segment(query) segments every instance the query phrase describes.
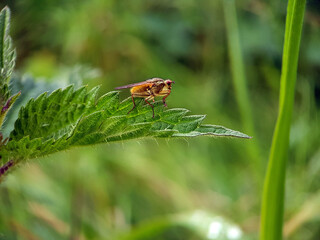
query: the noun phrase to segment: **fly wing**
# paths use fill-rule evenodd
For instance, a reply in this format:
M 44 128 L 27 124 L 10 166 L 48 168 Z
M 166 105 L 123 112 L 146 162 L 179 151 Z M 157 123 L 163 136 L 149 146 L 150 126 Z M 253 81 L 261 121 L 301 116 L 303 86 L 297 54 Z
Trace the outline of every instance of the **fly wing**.
M 149 83 L 155 83 L 160 81 L 161 82 L 165 80 L 158 78 L 151 78 L 153 79 L 149 79 L 145 81 L 131 84 L 126 85 L 114 88 L 118 90 L 121 89 L 131 88 L 137 86 L 143 85 Z
M 122 86 L 114 88 L 117 89 L 121 89 L 132 88 L 133 87 L 142 85 L 148 83 L 147 81 L 142 81 L 144 82 L 135 83 Z

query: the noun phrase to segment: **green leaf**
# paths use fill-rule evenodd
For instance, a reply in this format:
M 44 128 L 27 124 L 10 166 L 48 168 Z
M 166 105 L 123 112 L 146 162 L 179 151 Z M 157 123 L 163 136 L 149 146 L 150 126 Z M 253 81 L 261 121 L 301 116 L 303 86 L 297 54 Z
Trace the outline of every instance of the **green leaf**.
M 50 94 L 44 93 L 35 99 L 31 99 L 26 105 L 20 109 L 19 116 L 15 123 L 14 129 L 10 135 L 10 141 L 1 149 L 0 154 L 5 160 L 12 159 L 21 160 L 38 157 L 55 152 L 67 149 L 74 146 L 80 146 L 91 145 L 101 143 L 121 141 L 140 138 L 162 138 L 191 137 L 204 135 L 246 138 L 251 138 L 242 133 L 219 126 L 209 125 L 202 125 L 205 115 L 192 115 L 186 116 L 189 110 L 177 108 L 178 109 L 165 109 L 161 101 L 154 102 L 155 118 L 152 117 L 152 110 L 150 106 L 146 105 L 142 99 L 136 99 L 136 109 L 129 114 L 127 114 L 132 107 L 132 100 L 129 98 L 121 102 L 119 100 L 119 92 L 110 92 L 102 96 L 96 101 L 98 87 L 88 91 L 85 86 L 75 91 L 72 85 L 64 89 L 58 89 Z
M 9 80 L 13 71 L 15 65 L 16 53 L 12 45 L 12 41 L 9 35 L 10 21 L 10 11 L 8 7 L 5 7 L 0 13 L 0 106 L 3 106 L 8 99 L 10 94 L 8 86 L 9 84 Z
M 9 80 L 13 71 L 15 64 L 16 53 L 12 46 L 12 42 L 9 35 L 10 21 L 10 11 L 8 6 L 1 10 L 0 15 L 0 129 L 4 121 L 5 117 L 9 110 L 12 105 L 20 94 L 20 93 L 10 97 Z

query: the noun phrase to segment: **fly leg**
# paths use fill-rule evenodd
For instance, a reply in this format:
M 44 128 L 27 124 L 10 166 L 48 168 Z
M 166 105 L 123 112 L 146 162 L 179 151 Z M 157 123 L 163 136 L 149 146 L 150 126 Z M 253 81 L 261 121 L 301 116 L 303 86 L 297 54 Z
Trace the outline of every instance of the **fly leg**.
M 151 106 L 153 113 L 153 119 L 154 117 L 154 106 L 150 103 L 147 101 L 153 99 L 154 101 L 154 96 L 150 96 L 146 98 L 145 97 L 145 102 L 149 105 Z
M 134 109 L 135 109 L 136 106 L 133 95 L 131 95 L 133 103 L 133 108 L 126 114 L 128 114 Z
M 170 95 L 170 91 L 168 94 L 164 96 L 162 100 L 165 107 L 167 107 L 167 105 L 165 99 Z

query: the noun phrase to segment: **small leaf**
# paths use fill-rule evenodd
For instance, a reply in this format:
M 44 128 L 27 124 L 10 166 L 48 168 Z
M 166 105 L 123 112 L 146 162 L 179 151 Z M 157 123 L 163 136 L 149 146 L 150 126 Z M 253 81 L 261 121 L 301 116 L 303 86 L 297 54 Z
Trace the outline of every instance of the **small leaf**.
M 5 114 L 10 109 L 13 104 L 21 94 L 21 92 L 18 92 L 18 93 L 10 97 L 2 108 L 1 111 L 0 115 L 1 114 Z

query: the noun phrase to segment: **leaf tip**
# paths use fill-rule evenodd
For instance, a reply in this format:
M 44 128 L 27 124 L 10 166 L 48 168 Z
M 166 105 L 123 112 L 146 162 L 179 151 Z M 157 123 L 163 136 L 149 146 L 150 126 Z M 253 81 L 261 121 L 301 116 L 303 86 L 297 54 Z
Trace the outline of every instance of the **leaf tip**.
M 8 5 L 7 5 L 1 10 L 4 11 L 9 11 L 10 13 L 10 9 Z

